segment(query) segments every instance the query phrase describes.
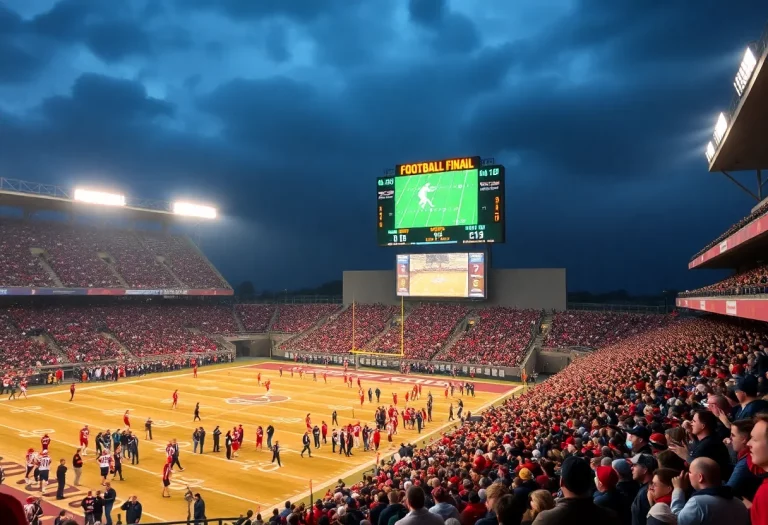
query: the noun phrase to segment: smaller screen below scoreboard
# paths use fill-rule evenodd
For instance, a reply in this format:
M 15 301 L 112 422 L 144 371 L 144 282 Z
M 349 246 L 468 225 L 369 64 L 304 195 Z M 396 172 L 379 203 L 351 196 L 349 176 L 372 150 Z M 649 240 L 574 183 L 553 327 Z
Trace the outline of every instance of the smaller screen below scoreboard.
M 438 254 L 401 254 L 396 257 L 397 264 L 396 273 L 397 296 L 410 297 L 469 298 L 485 298 L 486 288 L 485 253 L 440 253 Z

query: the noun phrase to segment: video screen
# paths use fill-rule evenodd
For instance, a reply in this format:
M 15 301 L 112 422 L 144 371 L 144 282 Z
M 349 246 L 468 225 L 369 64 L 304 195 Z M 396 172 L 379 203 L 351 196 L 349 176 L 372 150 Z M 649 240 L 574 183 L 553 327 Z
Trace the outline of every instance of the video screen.
M 486 290 L 485 253 L 442 253 L 440 254 L 405 254 L 397 255 L 397 296 L 410 297 L 464 298 L 485 298 Z

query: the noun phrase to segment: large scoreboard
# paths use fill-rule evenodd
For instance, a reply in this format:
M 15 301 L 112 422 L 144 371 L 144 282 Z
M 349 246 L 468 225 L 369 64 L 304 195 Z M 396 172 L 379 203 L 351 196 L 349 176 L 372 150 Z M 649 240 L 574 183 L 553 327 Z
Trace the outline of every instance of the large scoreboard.
M 379 246 L 390 246 L 440 244 L 499 243 L 505 240 L 504 165 L 481 165 L 481 157 L 467 157 L 397 165 L 393 176 L 378 177 L 377 182 L 377 237 Z

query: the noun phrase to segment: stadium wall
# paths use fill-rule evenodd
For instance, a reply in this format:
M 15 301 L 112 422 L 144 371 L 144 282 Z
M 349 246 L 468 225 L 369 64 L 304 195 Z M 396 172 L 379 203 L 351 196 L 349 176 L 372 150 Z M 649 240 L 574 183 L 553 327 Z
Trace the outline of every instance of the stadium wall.
M 544 268 L 542 269 L 489 269 L 487 283 L 487 299 L 480 303 L 486 306 L 504 306 L 525 309 L 541 309 L 562 311 L 566 309 L 566 272 L 564 268 Z M 353 300 L 363 304 L 380 303 L 390 305 L 399 304 L 400 300 L 396 295 L 396 278 L 394 269 L 381 271 L 344 271 L 343 276 L 343 304 L 351 304 Z

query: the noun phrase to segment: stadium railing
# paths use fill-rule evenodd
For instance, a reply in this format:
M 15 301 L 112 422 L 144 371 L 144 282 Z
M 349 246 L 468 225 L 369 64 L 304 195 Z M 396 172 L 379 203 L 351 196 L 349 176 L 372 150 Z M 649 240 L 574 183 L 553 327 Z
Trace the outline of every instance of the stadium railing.
M 638 313 L 665 313 L 665 307 L 663 304 L 655 305 L 620 304 L 585 303 L 567 303 L 567 310 L 609 311 L 615 312 Z
M 680 297 L 724 297 L 749 296 L 768 294 L 768 286 L 750 286 L 744 287 L 731 288 L 723 290 L 703 290 L 686 292 L 682 292 L 677 295 Z

